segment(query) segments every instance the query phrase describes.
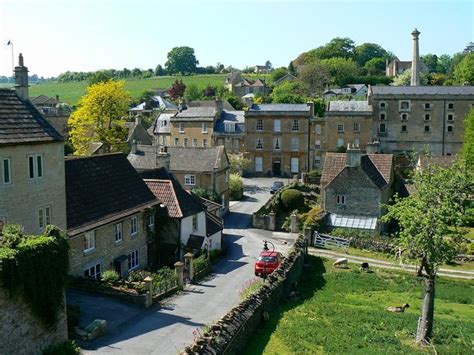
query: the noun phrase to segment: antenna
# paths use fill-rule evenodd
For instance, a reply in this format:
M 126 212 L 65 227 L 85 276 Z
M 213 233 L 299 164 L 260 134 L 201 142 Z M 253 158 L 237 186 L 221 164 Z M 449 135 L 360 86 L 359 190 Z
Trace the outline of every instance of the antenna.
M 12 64 L 12 72 L 14 72 L 14 51 L 13 42 L 11 40 L 7 40 L 9 41 L 5 44 L 8 46 L 11 46 Z

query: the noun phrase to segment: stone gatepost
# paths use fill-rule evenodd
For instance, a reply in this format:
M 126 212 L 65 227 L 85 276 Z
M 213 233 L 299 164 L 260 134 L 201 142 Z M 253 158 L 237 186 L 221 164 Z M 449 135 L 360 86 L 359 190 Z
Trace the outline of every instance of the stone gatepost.
M 184 287 L 183 277 L 184 267 L 184 263 L 180 261 L 179 261 L 174 264 L 178 287 L 181 289 Z
M 148 276 L 144 279 L 144 280 L 146 287 L 148 291 L 146 294 L 145 303 L 145 308 L 149 308 L 153 303 L 153 285 L 152 281 L 153 281 L 152 277 Z
M 193 254 L 189 252 L 184 255 L 186 268 L 190 282 L 192 283 L 194 275 L 193 264 Z
M 274 212 L 272 212 L 268 214 L 268 230 L 275 231 L 276 229 L 276 216 Z
M 297 214 L 294 211 L 290 216 L 290 229 L 291 233 L 298 233 L 299 231 L 299 227 Z

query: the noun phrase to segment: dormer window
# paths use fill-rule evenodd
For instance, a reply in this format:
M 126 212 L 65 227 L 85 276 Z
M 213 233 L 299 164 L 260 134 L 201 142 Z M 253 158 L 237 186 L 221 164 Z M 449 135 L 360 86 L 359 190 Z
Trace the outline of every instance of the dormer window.
M 225 125 L 225 132 L 232 133 L 236 132 L 235 131 L 235 123 L 231 122 L 226 122 Z

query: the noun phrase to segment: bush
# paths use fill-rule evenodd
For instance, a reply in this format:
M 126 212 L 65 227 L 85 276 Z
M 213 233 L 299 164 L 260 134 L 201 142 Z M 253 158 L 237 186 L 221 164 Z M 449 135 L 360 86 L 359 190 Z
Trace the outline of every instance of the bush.
M 165 292 L 169 290 L 177 285 L 177 281 L 176 274 L 174 270 L 168 267 L 163 267 L 153 274 L 153 294 L 159 294 Z
M 116 283 L 120 278 L 119 274 L 114 270 L 107 270 L 103 272 L 102 276 L 102 280 L 107 283 Z
M 306 213 L 302 214 L 300 217 L 300 221 L 302 225 L 303 229 L 307 227 L 311 227 L 317 230 L 321 227 L 325 216 L 325 212 L 323 210 L 320 206 L 315 206 L 311 208 L 311 210 Z
M 310 171 L 308 175 L 308 176 L 312 178 L 316 178 L 320 176 L 320 175 L 317 169 L 314 169 Z
M 131 271 L 128 276 L 127 281 L 132 282 L 142 282 L 147 276 L 151 276 L 151 273 L 143 270 L 133 270 L 135 271 Z
M 193 261 L 193 266 L 194 274 L 197 274 L 209 268 L 210 266 L 206 255 L 204 253 L 197 258 L 196 257 Z
M 52 344 L 45 348 L 42 352 L 43 355 L 71 355 L 80 354 L 80 349 L 76 344 L 74 341 L 67 341 L 60 343 L 56 344 Z
M 230 196 L 230 200 L 238 200 L 242 199 L 243 195 L 243 189 L 244 185 L 243 180 L 241 176 L 237 174 L 232 174 L 231 173 L 229 182 Z
M 299 191 L 295 189 L 287 189 L 281 193 L 281 200 L 283 207 L 286 211 L 291 211 L 299 208 L 303 206 L 304 204 L 304 198 L 303 194 Z

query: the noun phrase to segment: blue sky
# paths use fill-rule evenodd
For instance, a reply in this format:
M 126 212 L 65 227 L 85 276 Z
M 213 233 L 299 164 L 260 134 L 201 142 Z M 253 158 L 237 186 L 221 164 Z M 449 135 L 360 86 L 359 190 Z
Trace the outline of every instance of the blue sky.
M 324 44 L 334 37 L 350 37 L 357 43 L 374 42 L 393 52 L 402 60 L 411 58 L 411 32 L 416 26 L 420 32 L 420 53 L 451 54 L 462 50 L 469 41 L 474 41 L 474 0 L 364 1 L 334 0 L 330 1 L 290 0 L 177 0 L 173 1 L 129 0 L 0 0 L 0 75 L 11 75 L 11 49 L 4 44 L 10 39 L 14 44 L 15 56 L 22 52 L 30 72 L 45 76 L 55 76 L 67 70 L 88 71 L 109 68 L 155 68 L 157 64 L 164 64 L 169 50 L 176 46 L 192 46 L 201 65 L 214 65 L 218 62 L 242 68 L 248 65 L 263 64 L 268 58 L 275 66 L 285 66 L 300 53 Z

